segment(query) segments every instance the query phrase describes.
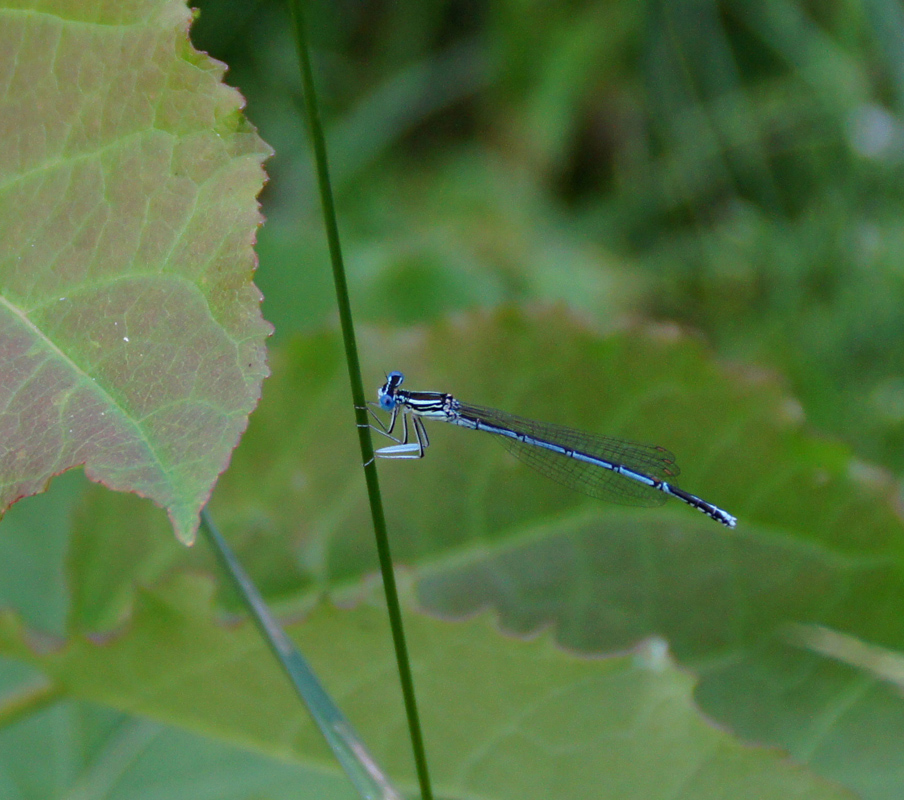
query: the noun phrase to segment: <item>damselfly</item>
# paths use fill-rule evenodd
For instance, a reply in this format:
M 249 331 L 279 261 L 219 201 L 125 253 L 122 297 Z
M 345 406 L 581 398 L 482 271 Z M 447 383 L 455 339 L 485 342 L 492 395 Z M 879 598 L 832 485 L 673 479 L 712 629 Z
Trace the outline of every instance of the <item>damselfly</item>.
M 597 498 L 627 505 L 654 507 L 660 505 L 671 495 L 730 528 L 734 528 L 737 521 L 731 514 L 681 489 L 670 482 L 680 471 L 672 454 L 663 447 L 638 444 L 609 437 L 582 432 L 559 425 L 534 421 L 498 410 L 467 404 L 446 393 L 406 391 L 400 388 L 404 378 L 402 372 L 392 371 L 378 391 L 378 406 L 391 414 L 387 425 L 372 411 L 368 409 L 379 426 L 370 426 L 397 443 L 377 450 L 374 455 L 383 458 L 408 459 L 422 458 L 430 442 L 422 419 L 432 419 L 497 435 L 504 446 L 515 456 L 543 474 L 568 487 Z M 403 434 L 399 438 L 392 434 L 401 415 Z M 414 441 L 409 437 L 413 429 Z

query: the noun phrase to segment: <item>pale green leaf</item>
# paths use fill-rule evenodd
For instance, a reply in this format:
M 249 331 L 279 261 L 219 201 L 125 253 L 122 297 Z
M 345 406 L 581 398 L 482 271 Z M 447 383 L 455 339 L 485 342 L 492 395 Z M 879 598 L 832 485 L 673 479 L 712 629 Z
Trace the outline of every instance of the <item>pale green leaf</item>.
M 242 97 L 222 83 L 223 66 L 194 50 L 187 37 L 190 10 L 175 0 L 132 0 L 112 4 L 45 0 L 0 5 L 0 299 L 0 348 L 3 354 L 0 399 L 0 509 L 45 488 L 50 477 L 80 464 L 93 481 L 148 497 L 167 509 L 179 538 L 192 541 L 200 509 L 246 425 L 266 372 L 263 343 L 270 330 L 259 315 L 259 294 L 252 283 L 254 234 L 260 219 L 255 199 L 263 180 L 261 165 L 269 150 L 241 116 Z

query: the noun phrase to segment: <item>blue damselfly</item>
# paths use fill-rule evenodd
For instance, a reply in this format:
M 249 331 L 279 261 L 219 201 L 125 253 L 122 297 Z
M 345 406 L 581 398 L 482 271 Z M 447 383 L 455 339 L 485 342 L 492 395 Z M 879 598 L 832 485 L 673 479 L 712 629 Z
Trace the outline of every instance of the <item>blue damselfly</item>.
M 730 528 L 734 528 L 737 521 L 731 514 L 674 485 L 671 481 L 680 471 L 672 454 L 664 448 L 583 432 L 552 423 L 538 422 L 495 409 L 468 404 L 447 393 L 407 391 L 400 388 L 405 376 L 401 372 L 392 371 L 378 391 L 378 406 L 391 414 L 387 425 L 372 411 L 368 409 L 379 425 L 370 427 L 397 443 L 377 450 L 374 455 L 383 458 L 408 459 L 422 458 L 430 442 L 422 420 L 431 419 L 497 435 L 504 446 L 515 456 L 546 476 L 568 487 L 597 498 L 627 505 L 654 507 L 660 505 L 671 495 Z M 399 438 L 392 434 L 401 415 L 403 434 Z M 409 437 L 413 429 L 414 441 Z

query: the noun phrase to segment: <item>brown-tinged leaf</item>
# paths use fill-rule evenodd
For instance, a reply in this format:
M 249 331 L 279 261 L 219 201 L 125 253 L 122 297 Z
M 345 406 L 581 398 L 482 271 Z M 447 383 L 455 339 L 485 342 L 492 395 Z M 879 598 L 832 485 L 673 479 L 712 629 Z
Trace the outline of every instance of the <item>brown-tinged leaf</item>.
M 50 1 L 7 4 L 0 12 L 0 304 L 0 511 L 20 498 L 42 491 L 51 477 L 80 464 L 93 481 L 150 498 L 167 509 L 178 537 L 192 541 L 199 512 L 245 427 L 266 373 L 264 342 L 270 328 L 259 315 L 259 294 L 250 279 L 255 265 L 252 244 L 260 219 L 255 199 L 264 179 L 260 163 L 270 151 L 241 116 L 242 97 L 221 82 L 224 67 L 193 49 L 186 36 L 191 14 L 182 2 L 144 0 L 100 4 Z

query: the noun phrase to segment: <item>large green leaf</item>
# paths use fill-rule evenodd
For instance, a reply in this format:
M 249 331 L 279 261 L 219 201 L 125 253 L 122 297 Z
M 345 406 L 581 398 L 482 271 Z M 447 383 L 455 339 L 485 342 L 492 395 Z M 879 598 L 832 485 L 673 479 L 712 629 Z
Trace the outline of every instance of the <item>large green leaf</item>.
M 463 316 L 447 324 L 366 340 L 366 362 L 381 370 L 404 369 L 411 388 L 447 390 L 469 400 L 583 428 L 663 444 L 678 454 L 682 485 L 740 517 L 733 533 L 674 501 L 657 511 L 624 509 L 591 500 L 532 474 L 483 434 L 428 423 L 432 445 L 424 462 L 381 462 L 380 468 L 396 560 L 410 567 L 423 606 L 444 617 L 469 614 L 488 605 L 498 610 L 504 627 L 522 634 L 552 624 L 561 643 L 588 653 L 610 653 L 655 633 L 668 639 L 680 661 L 701 671 L 698 698 L 706 711 L 750 740 L 781 744 L 806 763 L 874 797 L 896 797 L 904 786 L 899 730 L 904 727 L 904 705 L 894 690 L 855 669 L 834 664 L 787 641 L 787 624 L 817 622 L 895 651 L 904 650 L 899 620 L 904 611 L 904 583 L 900 578 L 902 527 L 887 477 L 855 461 L 845 447 L 808 431 L 798 406 L 767 375 L 714 365 L 700 344 L 667 328 L 637 328 L 604 337 L 563 313 L 503 313 Z M 301 566 L 312 586 L 354 585 L 375 563 L 366 512 L 359 500 L 351 415 L 342 407 L 344 376 L 335 361 L 332 338 L 303 341 L 277 361 L 282 376 L 214 500 L 217 515 L 249 545 L 282 533 L 298 543 L 299 555 L 283 571 L 260 573 L 274 587 Z M 300 422 L 289 433 L 275 421 L 294 415 Z M 865 736 L 864 718 L 885 733 Z
M 404 368 L 412 387 L 452 390 L 463 398 L 583 428 L 668 445 L 680 457 L 682 486 L 735 512 L 741 521 L 733 533 L 675 501 L 658 510 L 623 508 L 594 501 L 533 474 L 484 434 L 432 424 L 429 455 L 423 462 L 380 462 L 395 554 L 423 609 L 438 618 L 459 617 L 491 605 L 504 629 L 524 635 L 552 625 L 552 635 L 588 665 L 655 635 L 666 640 L 678 661 L 702 675 L 695 695 L 705 712 L 749 740 L 782 745 L 808 765 L 873 798 L 895 798 L 902 787 L 900 737 L 864 735 L 871 725 L 887 733 L 904 722 L 904 702 L 872 677 L 805 651 L 784 633 L 788 622 L 819 622 L 897 651 L 895 616 L 904 613 L 898 568 L 900 524 L 881 476 L 855 464 L 843 447 L 808 432 L 795 405 L 767 377 L 715 366 L 701 345 L 671 329 L 642 327 L 604 336 L 562 312 L 459 316 L 451 323 L 389 335 L 373 332 L 364 337 L 365 362 L 384 369 Z M 277 351 L 263 402 L 213 499 L 213 511 L 272 600 L 303 607 L 323 591 L 355 604 L 376 566 L 337 336 L 325 333 Z M 162 514 L 135 498 L 92 489 L 79 511 L 69 566 L 74 598 L 69 644 L 79 655 L 50 657 L 48 669 L 72 691 L 269 749 L 276 717 L 259 721 L 237 691 L 215 719 L 206 706 L 185 717 L 179 677 L 146 697 L 144 672 L 118 683 L 117 696 L 95 694 L 82 673 L 132 672 L 132 663 L 117 651 L 81 643 L 80 632 L 105 629 L 129 612 L 132 580 L 151 585 L 172 569 L 204 568 L 205 551 L 182 552 L 164 538 Z M 164 605 L 115 635 L 124 648 L 138 648 L 151 670 L 203 671 L 228 655 L 229 639 L 209 634 L 202 659 L 190 645 L 195 636 L 166 631 L 175 618 Z M 354 658 L 388 659 L 361 631 L 355 613 L 330 612 L 323 641 L 302 623 L 298 640 L 333 689 L 355 681 L 362 668 Z M 422 621 L 410 633 L 412 650 L 445 680 L 445 688 L 418 691 L 425 715 L 449 713 L 442 693 L 472 680 L 439 644 L 446 623 Z M 519 641 L 452 625 L 466 639 L 460 650 L 491 648 L 502 662 Z M 186 645 L 185 654 L 126 643 L 153 625 Z M 276 669 L 259 680 L 255 696 L 281 696 Z M 501 674 L 492 701 L 511 704 L 510 682 Z M 127 530 L 131 548 L 111 561 L 111 542 Z M 321 750 L 313 742 L 289 747 L 301 759 Z M 354 656 L 330 656 L 325 639 L 335 639 Z M 431 745 L 431 758 L 443 759 L 451 744 Z M 526 750 L 515 771 L 531 771 L 533 759 Z M 369 727 L 361 724 L 365 739 L 382 754 Z M 394 688 L 396 680 L 387 660 L 383 679 Z M 595 723 L 618 726 L 601 709 Z M 843 702 L 854 717 L 837 713 Z M 22 648 L 7 641 L 7 655 Z
M 0 510 L 20 498 L 44 490 L 50 477 L 81 464 L 90 478 L 115 489 L 136 492 L 167 508 L 179 538 L 192 541 L 199 512 L 244 428 L 266 372 L 263 343 L 270 329 L 258 313 L 259 295 L 250 279 L 255 264 L 252 245 L 259 218 L 255 197 L 263 182 L 261 163 L 269 150 L 241 116 L 242 97 L 221 82 L 224 67 L 194 50 L 186 37 L 191 12 L 175 0 L 134 0 L 113 4 L 46 1 L 0 6 L 0 314 L 0 348 L 3 354 L 0 396 Z
M 442 796 L 517 798 L 527 796 L 641 798 L 648 800 L 680 798 L 839 798 L 851 796 L 792 765 L 773 750 L 745 747 L 703 720 L 691 700 L 692 680 L 673 667 L 660 640 L 649 641 L 633 655 L 588 660 L 562 652 L 547 635 L 528 643 L 500 637 L 489 617 L 453 625 L 410 614 L 407 620 L 434 781 Z M 5 648 L 39 665 L 74 694 L 163 719 L 304 762 L 311 768 L 328 768 L 331 759 L 316 729 L 297 705 L 252 625 L 231 629 L 214 622 L 208 606 L 211 584 L 190 577 L 142 597 L 129 634 L 99 646 L 79 637 L 60 652 L 34 658 L 9 616 L 0 619 L 0 637 Z M 349 612 L 322 605 L 295 629 L 301 647 L 313 654 L 315 667 L 382 762 L 403 779 L 411 774 L 409 748 L 390 648 L 384 611 L 363 605 Z M 342 628 L 354 635 L 336 636 Z

